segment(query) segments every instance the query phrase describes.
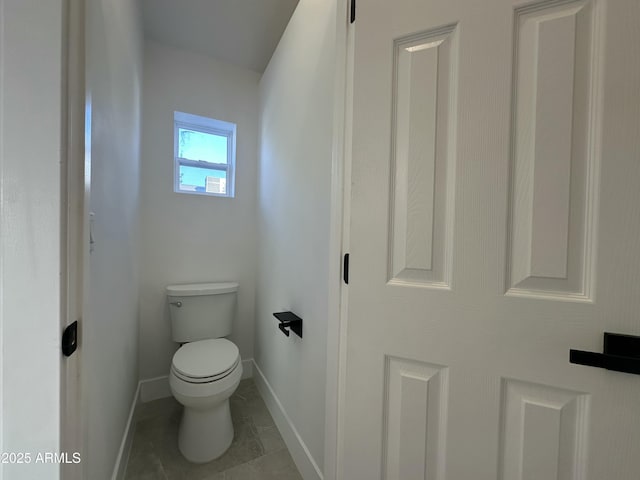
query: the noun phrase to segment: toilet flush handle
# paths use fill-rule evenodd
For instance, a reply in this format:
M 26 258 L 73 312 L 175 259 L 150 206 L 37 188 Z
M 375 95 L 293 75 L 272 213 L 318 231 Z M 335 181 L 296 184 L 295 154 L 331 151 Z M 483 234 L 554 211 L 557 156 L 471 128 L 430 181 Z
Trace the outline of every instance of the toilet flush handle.
M 170 302 L 170 305 L 174 305 L 179 308 L 182 307 L 182 303 L 181 301 L 178 301 L 174 302 Z

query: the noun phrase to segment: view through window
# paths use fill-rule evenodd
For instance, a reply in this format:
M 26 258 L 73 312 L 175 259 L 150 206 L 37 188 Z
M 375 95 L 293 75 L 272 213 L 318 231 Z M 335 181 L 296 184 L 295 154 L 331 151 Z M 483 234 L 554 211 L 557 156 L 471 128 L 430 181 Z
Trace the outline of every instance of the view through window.
M 175 192 L 219 196 L 234 197 L 235 142 L 236 124 L 180 112 L 174 112 L 174 134 L 175 168 L 174 188 Z

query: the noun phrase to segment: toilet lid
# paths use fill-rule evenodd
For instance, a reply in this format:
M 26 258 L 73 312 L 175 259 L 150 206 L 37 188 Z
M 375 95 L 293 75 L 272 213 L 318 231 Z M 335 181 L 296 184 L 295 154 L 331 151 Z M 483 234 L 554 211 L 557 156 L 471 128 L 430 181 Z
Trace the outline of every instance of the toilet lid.
M 184 376 L 192 378 L 204 378 L 218 376 L 232 369 L 238 362 L 239 352 L 237 346 L 228 340 L 222 338 L 220 339 L 210 339 L 197 341 L 186 344 L 179 348 L 173 358 L 173 368 L 179 373 Z

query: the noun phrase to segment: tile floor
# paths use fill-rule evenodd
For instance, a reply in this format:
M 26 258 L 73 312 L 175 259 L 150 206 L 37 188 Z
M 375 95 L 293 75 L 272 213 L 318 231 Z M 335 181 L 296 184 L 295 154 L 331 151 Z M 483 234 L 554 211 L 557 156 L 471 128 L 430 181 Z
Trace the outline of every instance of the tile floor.
M 124 480 L 295 480 L 302 479 L 252 379 L 247 379 L 242 381 L 231 399 L 231 410 L 235 431 L 235 436 L 232 444 L 225 454 L 210 463 L 198 465 L 187 462 L 178 451 L 177 434 L 181 411 L 181 407 L 172 397 L 143 404 L 136 415 L 137 422 L 131 451 Z

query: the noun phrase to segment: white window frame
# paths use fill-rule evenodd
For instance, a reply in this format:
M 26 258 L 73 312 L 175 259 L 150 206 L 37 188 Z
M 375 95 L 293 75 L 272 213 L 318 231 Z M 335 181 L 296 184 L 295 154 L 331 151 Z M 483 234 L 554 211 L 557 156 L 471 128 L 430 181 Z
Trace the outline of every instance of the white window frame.
M 178 193 L 233 198 L 235 194 L 235 172 L 236 150 L 236 134 L 237 126 L 233 123 L 181 112 L 174 111 L 174 192 Z M 180 128 L 227 137 L 227 164 L 191 160 L 179 157 L 178 152 L 179 139 L 178 134 Z M 180 190 L 180 165 L 191 166 L 226 172 L 226 194 L 208 192 Z

